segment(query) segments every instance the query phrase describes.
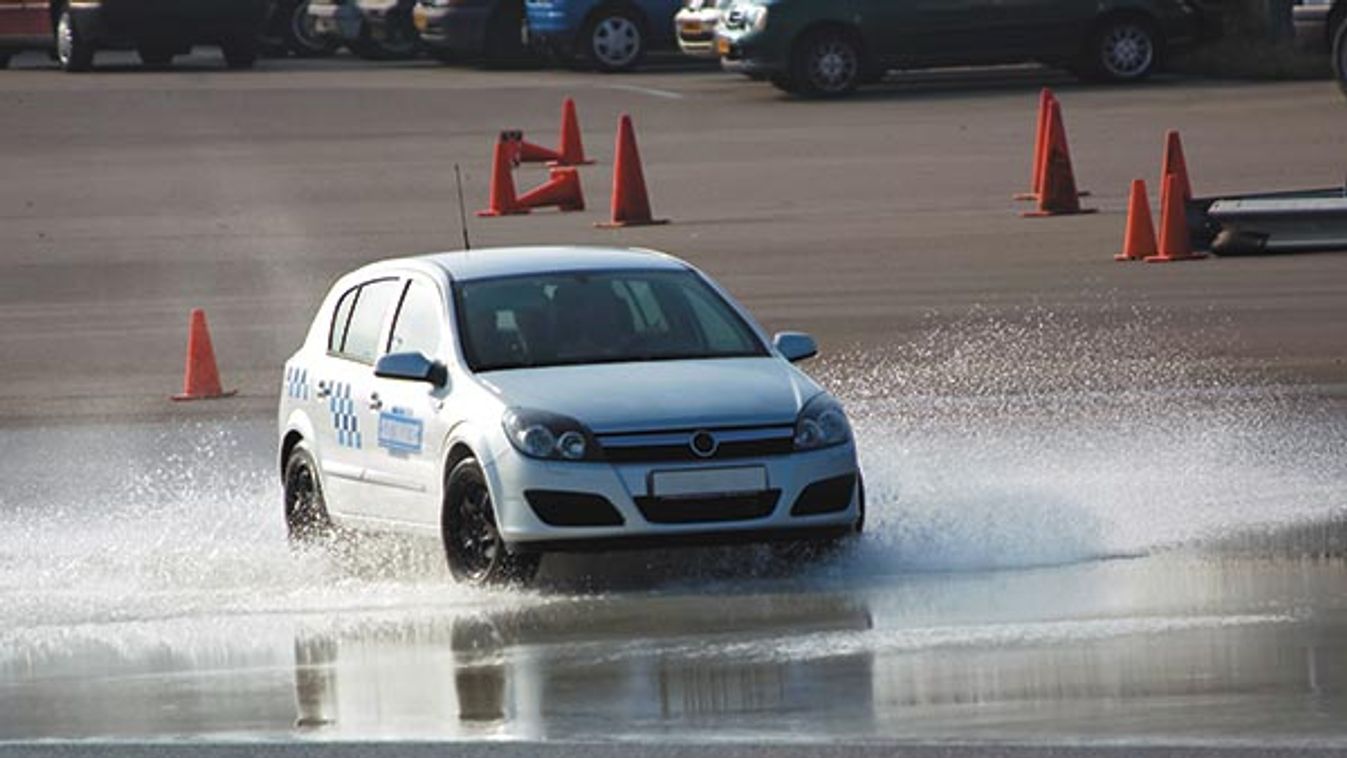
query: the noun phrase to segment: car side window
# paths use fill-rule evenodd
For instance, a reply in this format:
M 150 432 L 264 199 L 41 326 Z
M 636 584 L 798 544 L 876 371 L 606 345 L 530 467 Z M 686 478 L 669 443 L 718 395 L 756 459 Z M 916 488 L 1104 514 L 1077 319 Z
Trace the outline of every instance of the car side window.
M 447 314 L 447 307 L 436 289 L 429 284 L 413 279 L 408 284 L 397 313 L 388 346 L 388 353 L 420 352 L 430 358 L 439 358 L 440 347 L 443 330 L 442 324 Z
M 328 353 L 341 354 L 350 320 L 350 316 L 359 292 L 360 287 L 354 287 L 342 295 L 334 311 L 328 342 Z
M 373 364 L 378 353 L 379 338 L 385 317 L 402 290 L 398 279 L 384 279 L 370 282 L 361 286 L 352 311 L 344 340 L 339 354 L 343 357 L 369 364 Z

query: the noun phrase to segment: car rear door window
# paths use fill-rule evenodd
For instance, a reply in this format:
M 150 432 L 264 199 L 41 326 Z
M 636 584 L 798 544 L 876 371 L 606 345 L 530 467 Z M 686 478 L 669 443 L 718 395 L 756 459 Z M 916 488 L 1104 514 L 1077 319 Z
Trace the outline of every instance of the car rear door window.
M 359 287 L 354 287 L 343 294 L 334 311 L 328 342 L 328 352 L 332 354 L 341 354 L 350 321 L 350 317 L 359 293 Z
M 400 281 L 396 279 L 384 279 L 366 283 L 359 290 L 339 354 L 343 357 L 362 362 L 372 364 L 377 356 L 380 336 L 385 318 L 401 291 Z

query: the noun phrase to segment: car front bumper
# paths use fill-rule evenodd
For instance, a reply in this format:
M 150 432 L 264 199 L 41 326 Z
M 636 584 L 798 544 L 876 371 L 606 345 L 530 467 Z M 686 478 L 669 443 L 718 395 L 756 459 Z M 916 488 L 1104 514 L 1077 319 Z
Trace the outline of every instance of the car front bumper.
M 447 49 L 467 55 L 475 55 L 484 51 L 487 23 L 491 6 L 484 5 L 433 7 L 418 4 L 413 11 L 413 22 L 423 40 L 432 47 Z
M 493 494 L 501 534 L 514 551 L 586 550 L 685 543 L 709 543 L 837 536 L 851 532 L 860 518 L 864 496 L 853 443 L 826 449 L 785 455 L 717 461 L 713 463 L 646 462 L 640 463 L 566 462 L 529 459 L 509 449 L 484 469 Z M 651 474 L 727 468 L 763 469 L 769 490 L 734 496 L 653 498 Z M 596 496 L 608 502 L 620 517 L 622 523 L 602 526 L 564 526 L 548 523 L 526 493 L 543 492 Z M 828 503 L 826 511 L 803 516 L 791 513 L 803 501 L 801 496 L 811 485 L 843 481 L 848 477 L 853 481 L 848 493 Z M 759 498 L 748 516 L 737 512 L 745 500 Z
M 715 40 L 717 26 L 721 17 L 721 12 L 713 8 L 705 8 L 698 10 L 684 8 L 675 15 L 675 26 L 679 47 L 684 54 L 694 57 L 712 59 L 718 57 Z

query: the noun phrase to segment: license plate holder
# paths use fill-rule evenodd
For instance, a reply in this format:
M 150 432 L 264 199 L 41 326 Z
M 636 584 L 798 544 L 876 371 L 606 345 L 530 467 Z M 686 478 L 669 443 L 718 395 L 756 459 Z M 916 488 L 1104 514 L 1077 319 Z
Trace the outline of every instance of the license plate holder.
M 652 497 L 672 499 L 755 493 L 768 489 L 767 471 L 763 465 L 742 467 L 705 468 L 650 472 L 648 479 L 648 491 Z

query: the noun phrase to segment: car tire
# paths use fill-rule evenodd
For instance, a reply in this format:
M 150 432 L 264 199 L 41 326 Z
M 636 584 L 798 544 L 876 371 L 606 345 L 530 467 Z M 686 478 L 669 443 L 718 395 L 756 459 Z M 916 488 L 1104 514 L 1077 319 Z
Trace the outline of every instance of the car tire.
M 334 534 L 334 528 L 325 504 L 317 465 L 305 443 L 301 442 L 293 448 L 286 460 L 283 477 L 284 512 L 288 538 L 292 545 L 301 546 L 327 541 Z
M 1339 87 L 1343 93 L 1347 95 L 1347 15 L 1338 24 L 1336 29 L 1333 33 L 1332 52 L 1332 60 L 1334 71 Z
M 787 75 L 773 79 L 774 84 L 787 92 L 808 97 L 833 98 L 852 94 L 864 78 L 867 66 L 861 45 L 856 35 L 842 29 L 830 28 L 807 33 L 792 46 Z
M 245 70 L 250 69 L 255 65 L 259 52 L 259 42 L 250 35 L 240 35 L 221 42 L 221 49 L 227 68 L 233 70 Z
M 369 24 L 363 24 L 358 38 L 350 43 L 349 48 L 360 58 L 371 61 L 383 61 L 406 60 L 416 57 L 420 51 L 420 41 L 409 17 L 404 25 L 395 26 L 396 37 L 389 39 L 377 39 L 372 33 Z
M 579 46 L 585 59 L 595 70 L 606 73 L 628 72 L 637 68 L 643 60 L 647 51 L 646 31 L 643 21 L 636 12 L 621 6 L 611 6 L 599 10 L 592 15 L 581 34 Z
M 334 55 L 341 45 L 340 40 L 317 33 L 312 20 L 308 13 L 309 0 L 286 0 L 281 10 L 284 15 L 282 20 L 281 37 L 287 51 L 298 58 L 319 58 Z
M 162 47 L 145 45 L 137 48 L 137 53 L 139 58 L 144 66 L 154 68 L 160 68 L 168 66 L 172 63 L 174 56 L 174 50 Z
M 461 583 L 479 586 L 521 584 L 528 583 L 536 574 L 542 557 L 537 554 L 518 554 L 510 551 L 498 531 L 492 498 L 484 473 L 475 458 L 468 457 L 457 463 L 447 475 L 442 520 L 442 536 L 448 567 L 455 580 Z
M 1091 36 L 1078 70 L 1089 80 L 1124 83 L 1144 80 L 1158 68 L 1163 53 L 1163 42 L 1156 25 L 1144 17 L 1128 15 L 1106 19 Z
M 54 31 L 58 63 L 65 72 L 75 73 L 89 71 L 93 66 L 95 50 L 78 32 L 68 6 L 62 6 Z

